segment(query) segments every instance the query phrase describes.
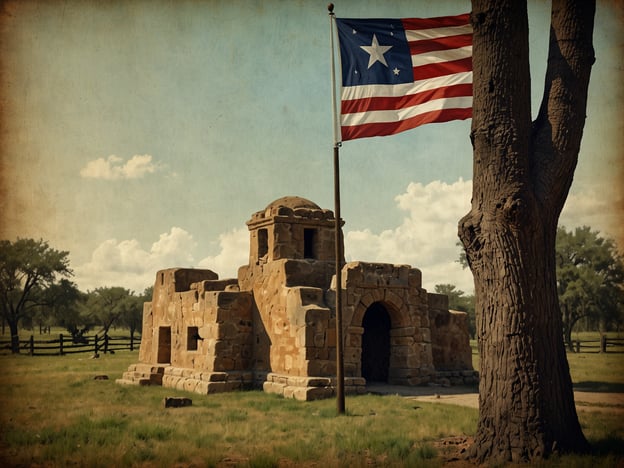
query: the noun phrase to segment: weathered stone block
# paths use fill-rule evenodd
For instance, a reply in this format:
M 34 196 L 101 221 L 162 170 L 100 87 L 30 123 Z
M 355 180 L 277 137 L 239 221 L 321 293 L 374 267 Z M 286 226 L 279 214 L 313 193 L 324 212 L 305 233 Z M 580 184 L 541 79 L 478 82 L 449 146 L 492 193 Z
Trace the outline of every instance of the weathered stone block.
M 296 399 L 306 401 L 311 401 L 320 399 L 331 398 L 334 394 L 334 389 L 331 387 L 309 387 L 305 388 L 300 388 L 296 389 L 294 395 Z
M 316 333 L 314 337 L 314 346 L 321 348 L 325 346 L 325 333 Z
M 235 362 L 234 360 L 230 358 L 222 357 L 223 358 L 219 358 L 215 359 L 214 368 L 214 370 L 218 372 L 221 371 L 235 370 L 235 365 L 234 367 Z
M 403 309 L 403 301 L 402 299 L 396 292 L 392 291 L 387 291 L 385 295 L 385 299 L 387 303 L 396 309 L 399 310 Z
M 275 382 L 265 381 L 262 386 L 264 391 L 268 393 L 283 395 L 285 386 L 277 383 Z
M 391 346 L 411 346 L 414 342 L 414 341 L 413 337 L 409 336 L 405 337 L 395 337 L 391 338 L 390 343 L 391 341 Z
M 362 335 L 360 334 L 349 333 L 346 338 L 346 346 L 350 346 L 354 347 L 361 348 L 362 344 Z M 335 347 L 335 338 L 333 344 Z M 334 334 L 334 339 L 335 337 L 335 332 Z
M 193 401 L 189 398 L 183 397 L 164 397 L 163 403 L 165 408 L 175 408 L 191 406 Z
M 331 347 L 336 347 L 336 328 L 334 327 L 328 327 L 326 333 L 326 346 Z
M 412 288 L 420 288 L 422 285 L 422 273 L 419 269 L 413 268 L 412 267 L 409 271 L 408 282 L 409 287 Z
M 416 328 L 412 326 L 408 326 L 406 327 L 394 328 L 390 330 L 390 336 L 393 337 L 408 337 L 406 336 L 412 337 L 414 336 L 416 332 Z

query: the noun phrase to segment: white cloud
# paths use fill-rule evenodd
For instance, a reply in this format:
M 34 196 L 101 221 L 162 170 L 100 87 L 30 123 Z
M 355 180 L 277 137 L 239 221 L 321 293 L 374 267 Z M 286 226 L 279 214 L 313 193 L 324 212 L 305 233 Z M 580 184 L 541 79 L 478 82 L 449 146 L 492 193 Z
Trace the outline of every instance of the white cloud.
M 589 226 L 592 230 L 600 232 L 603 237 L 609 237 L 613 239 L 617 239 L 618 234 L 621 230 L 622 219 L 624 219 L 624 214 L 622 210 L 624 203 L 620 200 L 613 200 L 614 194 L 604 189 L 599 191 L 595 189 L 590 189 L 583 191 L 574 191 L 569 194 L 559 220 L 559 225 L 565 226 L 568 231 L 579 226 Z
M 89 262 L 74 268 L 75 279 L 80 289 L 84 291 L 103 286 L 121 286 L 141 293 L 145 288 L 153 284 L 156 272 L 160 269 L 174 267 L 190 267 L 194 260 L 191 253 L 196 246 L 192 236 L 182 228 L 172 227 L 169 233 L 161 234 L 159 240 L 153 243 L 149 250 L 144 250 L 136 239 L 118 241 L 114 239 L 110 239 L 103 242 L 95 249 Z
M 249 232 L 247 228 L 243 227 L 219 235 L 220 252 L 214 256 L 209 256 L 201 260 L 198 266 L 201 268 L 206 268 L 218 273 L 220 278 L 236 278 L 239 266 L 248 264 L 249 260 Z
M 148 250 L 142 247 L 136 239 L 124 240 L 109 239 L 103 242 L 93 251 L 89 262 L 74 268 L 75 280 L 81 290 L 85 291 L 104 286 L 121 286 L 139 292 L 154 283 L 156 272 L 161 269 L 178 267 L 193 268 L 205 268 L 215 271 L 221 278 L 236 277 L 239 265 L 248 264 L 249 244 L 249 234 L 246 228 L 236 229 L 219 236 L 219 252 L 213 256 L 207 256 L 197 264 L 192 253 L 196 250 L 197 244 L 190 233 L 179 227 L 172 227 L 168 233 L 161 234 Z
M 89 161 L 85 167 L 81 169 L 80 175 L 85 178 L 91 178 L 108 180 L 131 179 L 136 179 L 141 178 L 149 173 L 153 173 L 161 167 L 153 163 L 151 155 L 146 154 L 144 155 L 135 155 L 124 163 L 123 159 L 114 155 L 110 155 L 107 159 L 99 158 L 95 160 Z
M 178 227 L 172 227 L 169 233 L 161 234 L 158 241 L 153 244 L 150 251 L 150 258 L 157 259 L 160 264 L 175 265 L 179 263 L 183 265 L 187 265 L 192 263 L 194 259 L 190 253 L 194 250 L 197 245 L 193 238 L 193 236 L 184 230 Z
M 352 231 L 345 234 L 345 247 L 347 260 L 358 260 L 394 263 L 406 263 L 422 270 L 424 287 L 432 292 L 436 284 L 449 283 L 470 294 L 474 289 L 472 275 L 468 269 L 463 269 L 457 261 L 461 248 L 457 246 L 457 223 L 470 209 L 472 182 L 460 179 L 451 185 L 436 180 L 426 185 L 411 183 L 405 192 L 395 197 L 398 207 L 407 214 L 402 223 L 397 227 L 377 234 L 368 229 L 360 231 Z M 615 208 L 624 204 L 616 202 L 610 197 L 598 190 L 585 190 L 570 193 L 559 222 L 569 230 L 578 226 L 586 225 L 608 237 L 615 238 L 622 218 L 622 211 Z
M 473 292 L 472 274 L 457 262 L 461 248 L 457 244 L 457 223 L 470 209 L 472 182 L 461 179 L 451 184 L 435 181 L 428 184 L 410 183 L 405 192 L 394 197 L 397 205 L 406 215 L 398 227 L 375 233 L 369 229 L 345 232 L 346 261 L 356 260 L 411 265 L 422 270 L 424 287 L 433 292 L 435 284 L 450 283 L 469 294 Z M 102 242 L 94 251 L 89 262 L 75 268 L 76 282 L 83 291 L 100 286 L 120 286 L 139 291 L 152 284 L 157 270 L 174 267 L 193 267 L 210 269 L 223 278 L 237 277 L 238 267 L 248 263 L 249 247 L 249 233 L 246 226 L 219 234 L 217 254 L 203 257 L 197 264 L 192 254 L 198 246 L 190 233 L 178 227 L 172 227 L 168 233 L 161 234 L 149 249 L 144 249 L 136 239 L 118 241 L 114 238 Z M 570 194 L 560 222 L 569 229 L 586 224 L 602 232 L 608 232 L 609 220 L 619 213 L 608 209 L 606 200 L 592 192 Z
M 469 211 L 472 182 L 460 179 L 450 185 L 436 180 L 426 185 L 418 183 L 410 183 L 406 192 L 395 197 L 398 207 L 407 214 L 400 226 L 377 234 L 367 230 L 346 232 L 345 237 L 345 247 L 347 260 L 358 260 L 411 265 L 422 270 L 423 276 L 423 286 L 433 292 L 435 284 L 448 283 L 454 284 L 460 289 L 466 292 L 473 292 L 472 274 L 458 264 L 460 248 L 456 245 L 458 241 L 457 230 L 458 221 Z

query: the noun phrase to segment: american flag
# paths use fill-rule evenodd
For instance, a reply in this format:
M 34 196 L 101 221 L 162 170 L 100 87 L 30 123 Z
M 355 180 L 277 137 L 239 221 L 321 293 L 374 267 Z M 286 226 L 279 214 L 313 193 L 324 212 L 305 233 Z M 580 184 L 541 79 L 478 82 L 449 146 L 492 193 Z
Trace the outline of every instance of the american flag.
M 340 48 L 342 75 L 341 100 L 341 135 L 343 141 L 375 136 L 392 135 L 427 123 L 466 119 L 472 116 L 472 28 L 469 21 L 469 14 L 433 18 L 385 19 L 336 19 Z

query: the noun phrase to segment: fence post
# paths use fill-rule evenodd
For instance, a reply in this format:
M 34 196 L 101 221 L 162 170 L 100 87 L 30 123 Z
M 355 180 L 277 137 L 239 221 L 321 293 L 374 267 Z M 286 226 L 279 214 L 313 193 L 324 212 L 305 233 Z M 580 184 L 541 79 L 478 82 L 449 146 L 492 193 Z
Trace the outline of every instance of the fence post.
M 109 342 L 109 338 L 107 334 L 108 333 L 105 333 L 104 338 L 104 353 L 105 355 L 108 351 Z
M 133 332 L 131 332 L 130 337 L 130 351 L 133 351 L 134 349 L 134 341 Z
M 578 341 L 575 341 L 576 353 L 580 353 L 580 340 L 576 340 Z
M 607 336 L 605 335 L 601 335 L 600 342 L 600 352 L 602 353 L 606 353 L 607 351 Z
M 94 338 L 94 354 L 97 355 L 98 353 L 98 335 L 96 334 Z
M 34 337 L 31 333 L 29 345 L 30 349 L 30 355 L 33 356 L 34 356 Z
M 61 332 L 59 335 L 59 353 L 61 356 L 64 355 L 64 340 L 63 335 Z

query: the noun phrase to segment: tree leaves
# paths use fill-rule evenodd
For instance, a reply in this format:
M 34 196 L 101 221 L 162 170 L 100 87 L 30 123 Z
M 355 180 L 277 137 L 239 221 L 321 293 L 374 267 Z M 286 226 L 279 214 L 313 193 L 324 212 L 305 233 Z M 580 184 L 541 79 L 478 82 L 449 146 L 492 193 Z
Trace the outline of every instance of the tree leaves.
M 571 333 L 574 326 L 579 320 L 585 317 L 591 318 L 603 329 L 613 322 L 619 323 L 623 320 L 624 296 L 624 261 L 613 240 L 602 238 L 598 231 L 593 231 L 586 225 L 569 232 L 563 227 L 559 227 L 557 232 L 556 255 L 557 283 L 560 305 L 562 310 L 564 326 L 564 333 L 568 346 L 571 347 Z
M 19 345 L 17 333 L 19 322 L 29 317 L 33 312 L 33 305 L 40 305 L 44 299 L 44 292 L 53 285 L 63 278 L 71 276 L 72 272 L 69 267 L 69 252 L 54 250 L 45 240 L 19 239 L 15 242 L 0 240 L 0 313 L 9 325 L 12 337 L 12 352 L 19 352 Z

